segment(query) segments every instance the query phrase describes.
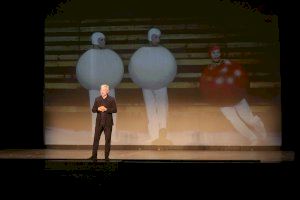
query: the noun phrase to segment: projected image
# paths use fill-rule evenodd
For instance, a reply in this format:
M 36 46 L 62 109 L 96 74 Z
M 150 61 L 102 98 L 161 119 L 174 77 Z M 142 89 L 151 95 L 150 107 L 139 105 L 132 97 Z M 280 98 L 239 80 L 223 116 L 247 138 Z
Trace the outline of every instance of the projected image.
M 44 114 L 45 140 L 46 145 L 92 145 L 96 122 L 96 114 L 91 112 L 95 100 L 100 94 L 100 85 L 105 84 L 109 85 L 109 95 L 115 98 L 118 112 L 112 114 L 114 123 L 111 138 L 111 145 L 163 145 L 188 146 L 281 146 L 280 60 L 277 16 L 265 20 L 264 14 L 251 12 L 244 9 L 232 7 L 238 14 L 243 13 L 241 19 L 225 16 L 221 20 L 209 19 L 206 15 L 194 17 L 176 17 L 150 18 L 144 17 L 65 19 L 49 16 L 45 23 L 45 110 Z M 102 133 L 100 143 L 104 145 L 105 139 Z

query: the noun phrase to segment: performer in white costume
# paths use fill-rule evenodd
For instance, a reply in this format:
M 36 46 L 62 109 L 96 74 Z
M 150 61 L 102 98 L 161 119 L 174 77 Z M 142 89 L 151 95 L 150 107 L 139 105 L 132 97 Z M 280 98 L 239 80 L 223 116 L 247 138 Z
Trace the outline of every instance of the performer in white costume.
M 130 60 L 129 67 L 129 72 L 130 76 L 134 83 L 138 85 L 142 88 L 144 100 L 145 102 L 148 120 L 148 131 L 150 136 L 150 140 L 158 139 L 159 133 L 166 134 L 168 110 L 168 100 L 167 87 L 169 83 L 173 81 L 176 75 L 177 71 L 177 66 L 175 58 L 169 50 L 159 44 L 160 42 L 161 31 L 156 28 L 151 28 L 148 32 L 148 40 L 151 44 L 148 46 L 142 47 L 137 50 L 133 55 Z
M 123 77 L 124 72 L 124 68 L 123 63 L 120 57 L 117 53 L 110 49 L 105 48 L 106 40 L 105 35 L 100 32 L 96 32 L 91 35 L 91 40 L 93 47 L 84 53 L 79 59 L 77 64 L 76 71 L 77 78 L 81 85 L 85 88 L 89 90 L 90 108 L 92 108 L 95 100 L 95 98 L 99 96 L 99 90 L 101 85 L 105 83 L 109 85 L 110 89 L 110 95 L 115 97 L 115 88 L 121 81 Z M 116 122 L 117 114 L 113 113 L 114 126 L 112 132 L 113 137 L 116 137 Z M 96 114 L 92 113 L 92 135 L 94 132 L 96 118 Z
M 220 47 L 214 44 L 209 51 L 209 55 L 212 60 L 212 64 L 205 68 L 200 79 L 200 90 L 203 96 L 207 98 L 212 102 L 220 103 L 225 107 L 221 107 L 221 111 L 239 133 L 249 139 L 251 145 L 255 145 L 258 144 L 259 138 L 256 134 L 257 132 L 262 140 L 266 139 L 267 134 L 263 122 L 258 116 L 253 114 L 246 99 L 246 90 L 249 84 L 248 76 L 246 72 L 240 64 L 232 62 L 228 60 L 221 59 Z

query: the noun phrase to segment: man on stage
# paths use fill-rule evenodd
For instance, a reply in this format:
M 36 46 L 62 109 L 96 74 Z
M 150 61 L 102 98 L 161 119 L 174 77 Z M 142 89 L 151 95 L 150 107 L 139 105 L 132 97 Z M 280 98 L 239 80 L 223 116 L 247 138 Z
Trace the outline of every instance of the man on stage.
M 93 113 L 97 113 L 94 138 L 92 156 L 89 158 L 95 161 L 97 160 L 97 154 L 99 143 L 100 137 L 103 131 L 104 131 L 105 137 L 105 160 L 109 162 L 109 157 L 111 142 L 111 135 L 112 131 L 113 121 L 112 113 L 117 113 L 117 111 L 116 102 L 114 97 L 108 95 L 109 91 L 109 86 L 105 84 L 102 84 L 100 90 L 100 96 L 96 98 L 92 110 Z

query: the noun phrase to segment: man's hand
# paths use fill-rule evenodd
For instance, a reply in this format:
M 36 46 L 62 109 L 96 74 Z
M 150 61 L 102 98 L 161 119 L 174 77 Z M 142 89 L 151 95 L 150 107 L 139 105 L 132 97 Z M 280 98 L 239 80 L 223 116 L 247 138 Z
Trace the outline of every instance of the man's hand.
M 103 112 L 107 110 L 108 109 L 104 106 L 100 106 L 99 108 L 98 106 L 98 111 Z

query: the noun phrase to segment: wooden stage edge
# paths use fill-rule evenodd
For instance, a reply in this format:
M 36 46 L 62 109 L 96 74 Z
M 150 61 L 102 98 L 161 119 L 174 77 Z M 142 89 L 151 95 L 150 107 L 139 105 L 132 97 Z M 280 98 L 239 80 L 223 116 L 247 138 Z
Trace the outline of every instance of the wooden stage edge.
M 201 150 L 222 151 L 278 151 L 280 150 L 280 146 L 187 146 L 167 145 L 112 145 L 110 150 Z M 92 145 L 46 145 L 47 150 L 48 149 L 78 149 L 87 150 L 92 149 Z M 103 148 L 105 146 L 100 144 L 99 148 Z
M 272 147 L 263 147 L 257 148 L 252 147 L 247 149 L 239 147 L 216 148 L 190 149 L 169 149 L 158 147 L 157 146 L 153 149 L 134 149 L 116 149 L 116 147 L 112 147 L 110 154 L 110 162 L 158 162 L 171 162 L 169 161 L 178 162 L 244 162 L 248 161 L 264 163 L 270 163 L 295 162 L 295 152 L 291 151 L 283 151 L 278 148 Z M 55 160 L 65 162 L 93 162 L 87 158 L 91 157 L 92 150 L 87 146 L 74 148 L 68 147 L 68 148 L 60 146 L 55 148 L 52 145 L 52 148 L 40 149 L 6 149 L 0 150 L 0 160 L 14 160 L 18 159 L 25 160 L 48 160 L 51 162 Z M 102 145 L 98 150 L 98 162 L 102 162 L 104 158 L 104 149 Z

